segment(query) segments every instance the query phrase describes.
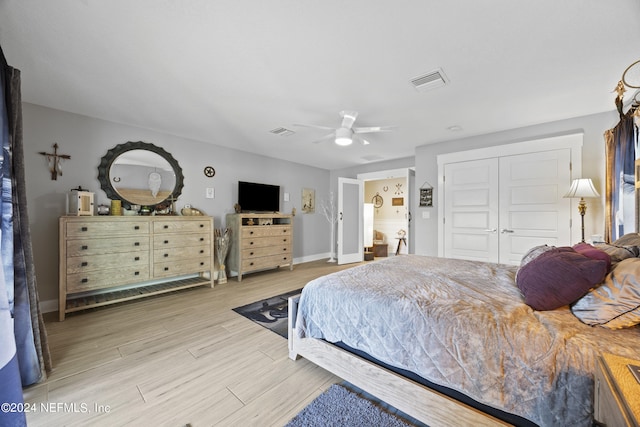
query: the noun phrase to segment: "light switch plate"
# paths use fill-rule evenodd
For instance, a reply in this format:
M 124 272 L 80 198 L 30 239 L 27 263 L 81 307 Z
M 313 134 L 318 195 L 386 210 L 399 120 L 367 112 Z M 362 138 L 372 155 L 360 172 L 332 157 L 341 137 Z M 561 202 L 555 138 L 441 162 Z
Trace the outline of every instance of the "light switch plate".
M 214 199 L 215 197 L 215 192 L 214 188 L 208 187 L 210 188 L 206 188 L 206 198 L 210 199 Z
M 289 194 L 290 193 L 286 192 L 284 194 L 284 201 L 287 202 L 290 200 Z

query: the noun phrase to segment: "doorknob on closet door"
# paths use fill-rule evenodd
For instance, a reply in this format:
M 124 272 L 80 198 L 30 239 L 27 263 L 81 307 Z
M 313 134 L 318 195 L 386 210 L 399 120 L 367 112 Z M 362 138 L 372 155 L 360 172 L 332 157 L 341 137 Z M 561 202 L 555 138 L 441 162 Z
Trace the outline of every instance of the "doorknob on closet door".
M 514 233 L 514 230 L 508 229 L 501 229 L 501 233 L 505 234 L 506 233 Z
M 491 229 L 486 229 L 483 231 L 490 233 L 496 233 L 497 231 L 497 229 L 495 228 Z

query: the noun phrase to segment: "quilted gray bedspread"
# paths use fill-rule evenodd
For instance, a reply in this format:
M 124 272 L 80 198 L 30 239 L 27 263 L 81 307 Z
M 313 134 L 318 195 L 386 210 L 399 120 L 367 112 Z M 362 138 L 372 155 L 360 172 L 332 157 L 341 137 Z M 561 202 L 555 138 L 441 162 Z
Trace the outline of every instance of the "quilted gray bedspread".
M 545 312 L 534 311 L 524 303 L 514 280 L 517 267 L 505 265 L 409 255 L 405 255 L 361 265 L 313 280 L 304 287 L 300 301 L 296 327 L 299 336 L 325 339 L 330 342 L 343 342 L 391 365 L 411 371 L 430 381 L 459 391 L 479 402 L 523 417 L 543 426 L 591 426 L 593 413 L 593 374 L 598 353 L 605 352 L 640 359 L 640 327 L 614 331 L 581 323 L 567 307 Z

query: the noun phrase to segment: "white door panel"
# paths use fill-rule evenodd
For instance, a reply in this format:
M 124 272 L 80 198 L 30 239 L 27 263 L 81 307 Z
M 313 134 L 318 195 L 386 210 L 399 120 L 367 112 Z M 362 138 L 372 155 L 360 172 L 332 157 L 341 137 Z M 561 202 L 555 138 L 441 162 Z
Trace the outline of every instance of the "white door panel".
M 558 246 L 570 245 L 570 200 L 563 198 L 564 190 L 571 181 L 570 170 L 570 149 L 556 150 L 501 157 L 500 161 L 500 225 L 499 260 L 503 263 L 518 264 L 523 256 L 531 247 L 542 244 Z
M 364 184 L 361 180 L 338 177 L 338 231 L 337 242 L 338 250 L 337 252 L 338 264 L 352 263 L 363 261 L 364 257 L 363 224 L 364 217 L 363 206 L 363 196 Z
M 498 226 L 497 204 L 498 200 L 498 165 L 496 159 L 489 159 L 455 163 L 445 165 L 445 180 L 444 184 L 445 200 L 445 221 L 444 228 L 445 248 L 444 257 L 480 260 L 490 262 L 497 262 L 498 250 L 498 236 L 496 231 Z

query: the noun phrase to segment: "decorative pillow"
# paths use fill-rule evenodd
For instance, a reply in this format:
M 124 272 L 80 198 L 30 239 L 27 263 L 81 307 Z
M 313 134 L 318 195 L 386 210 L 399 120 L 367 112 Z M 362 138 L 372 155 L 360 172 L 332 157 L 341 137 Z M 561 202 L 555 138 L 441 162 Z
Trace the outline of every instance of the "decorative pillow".
M 573 246 L 573 248 L 575 251 L 589 258 L 594 259 L 604 260 L 607 264 L 607 273 L 611 267 L 611 257 L 606 252 L 596 248 L 589 244 L 585 243 L 579 243 Z
M 603 260 L 592 259 L 578 253 L 570 247 L 558 247 L 545 252 L 519 269 L 516 279 L 516 283 L 522 294 L 526 304 L 537 310 L 552 310 L 575 302 L 594 286 L 602 282 L 607 272 L 607 263 Z
M 640 255 L 640 249 L 636 246 L 621 246 L 604 243 L 595 243 L 594 247 L 605 252 L 610 256 L 612 264 L 614 264 L 628 258 L 637 257 Z
M 629 233 L 622 236 L 612 243 L 613 245 L 618 246 L 640 246 L 640 234 L 638 233 Z
M 573 314 L 583 322 L 590 325 L 599 325 L 611 329 L 619 329 L 640 324 L 640 258 L 630 258 L 617 263 L 602 285 L 590 291 L 576 302 L 571 308 Z

